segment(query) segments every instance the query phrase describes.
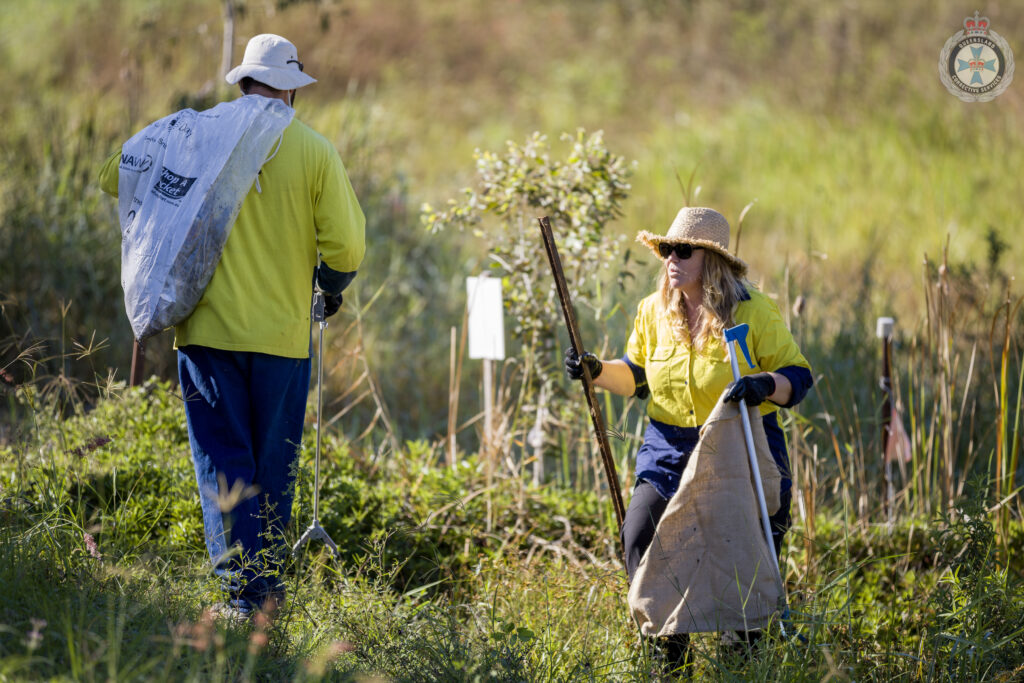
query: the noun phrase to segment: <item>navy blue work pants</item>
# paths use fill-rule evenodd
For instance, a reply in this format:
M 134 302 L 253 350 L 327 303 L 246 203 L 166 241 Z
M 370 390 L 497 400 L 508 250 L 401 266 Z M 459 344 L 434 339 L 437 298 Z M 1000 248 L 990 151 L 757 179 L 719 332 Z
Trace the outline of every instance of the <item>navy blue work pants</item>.
M 297 457 L 301 441 L 311 369 L 311 359 L 296 359 L 251 352 L 236 352 L 191 345 L 178 349 L 179 378 L 186 411 L 189 438 L 204 520 L 206 545 L 216 573 L 220 577 L 232 605 L 242 608 L 258 608 L 269 596 L 282 597 L 284 587 L 279 575 L 286 550 L 283 532 L 291 517 Z
M 631 582 L 643 556 L 653 539 L 659 521 L 668 505 L 668 500 L 662 498 L 655 487 L 645 480 L 640 480 L 635 487 L 626 513 L 621 532 L 628 578 Z M 792 488 L 781 492 L 779 510 L 769 518 L 776 555 L 781 555 L 781 549 L 784 536 L 791 523 L 790 510 L 792 498 Z

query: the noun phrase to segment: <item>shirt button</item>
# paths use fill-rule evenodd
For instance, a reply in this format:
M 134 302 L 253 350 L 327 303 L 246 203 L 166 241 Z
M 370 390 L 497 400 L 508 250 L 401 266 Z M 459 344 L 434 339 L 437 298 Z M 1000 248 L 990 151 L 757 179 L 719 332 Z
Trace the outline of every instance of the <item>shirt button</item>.
M 693 415 L 691 414 L 694 414 L 694 412 L 695 411 L 691 410 L 690 409 L 689 414 Z

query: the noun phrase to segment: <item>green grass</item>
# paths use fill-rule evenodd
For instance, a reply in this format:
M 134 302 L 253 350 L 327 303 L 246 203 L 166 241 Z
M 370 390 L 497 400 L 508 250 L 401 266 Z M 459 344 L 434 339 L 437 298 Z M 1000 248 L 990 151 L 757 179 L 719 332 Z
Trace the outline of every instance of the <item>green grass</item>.
M 653 661 L 638 641 L 625 605 L 625 581 L 609 528 L 598 525 L 593 494 L 530 486 L 504 475 L 487 491 L 484 468 L 472 457 L 453 471 L 432 466 L 439 454 L 422 444 L 409 444 L 387 462 L 374 462 L 358 443 L 327 439 L 322 521 L 344 550 L 337 564 L 313 548 L 288 566 L 289 600 L 274 622 L 237 627 L 211 621 L 205 610 L 220 599 L 207 567 L 179 402 L 168 385 L 151 384 L 132 391 L 117 390 L 88 413 L 60 419 L 41 409 L 33 434 L 0 452 L 0 475 L 6 483 L 0 507 L 0 576 L 7 596 L 0 608 L 0 671 L 12 680 L 369 680 L 369 675 L 397 681 L 529 680 L 534 681 L 646 680 Z M 1000 561 L 982 487 L 961 501 L 956 518 L 906 519 L 893 527 L 850 524 L 834 512 L 819 513 L 812 538 L 798 519 L 784 557 L 795 628 L 810 642 L 782 638 L 774 628 L 749 660 L 737 659 L 708 635 L 696 639 L 696 673 L 711 680 L 820 680 L 831 673 L 859 680 L 1006 680 L 1024 661 L 1020 628 L 1024 595 L 1019 556 Z M 309 449 L 303 453 L 293 536 L 309 516 Z M 1016 521 L 1011 530 L 1018 544 L 1024 530 Z M 496 515 L 488 531 L 487 505 Z

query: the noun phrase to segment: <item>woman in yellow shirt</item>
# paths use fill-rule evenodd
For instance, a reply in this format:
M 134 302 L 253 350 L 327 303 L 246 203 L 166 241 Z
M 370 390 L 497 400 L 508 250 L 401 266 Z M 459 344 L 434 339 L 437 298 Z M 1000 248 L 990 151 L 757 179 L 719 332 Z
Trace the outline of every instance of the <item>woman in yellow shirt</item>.
M 564 363 L 569 377 L 580 380 L 585 363 L 596 386 L 617 394 L 650 398 L 647 409 L 649 423 L 636 462 L 636 483 L 621 531 L 628 576 L 631 581 L 670 499 L 675 493 L 688 460 L 699 439 L 699 430 L 723 392 L 729 389 L 727 399 L 759 406 L 770 450 L 782 475 L 781 508 L 770 520 L 777 554 L 790 523 L 791 483 L 785 438 L 777 419 L 777 408 L 793 406 L 801 400 L 813 383 L 809 365 L 786 326 L 775 303 L 746 280 L 747 264 L 728 252 L 729 224 L 723 215 L 711 209 L 686 207 L 680 211 L 664 237 L 645 231 L 637 237 L 664 262 L 656 290 L 640 302 L 625 356 L 619 359 L 601 360 L 587 351 L 580 357 L 569 349 Z M 741 363 L 743 376 L 734 384 L 723 330 L 743 322 L 750 326 L 748 345 L 757 367 L 752 369 Z M 681 664 L 689 641 L 681 634 L 667 643 L 667 656 Z

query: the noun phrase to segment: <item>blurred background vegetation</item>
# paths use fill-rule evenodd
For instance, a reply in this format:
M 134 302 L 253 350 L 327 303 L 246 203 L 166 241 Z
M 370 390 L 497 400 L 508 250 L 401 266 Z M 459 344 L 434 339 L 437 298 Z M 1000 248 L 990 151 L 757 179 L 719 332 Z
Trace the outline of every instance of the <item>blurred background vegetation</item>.
M 391 443 L 445 437 L 451 389 L 451 329 L 462 330 L 466 277 L 489 268 L 487 241 L 455 230 L 432 234 L 420 223 L 421 204 L 442 205 L 475 179 L 474 149 L 501 154 L 508 140 L 522 144 L 535 131 L 547 136 L 554 156 L 569 151 L 560 134 L 602 130 L 608 151 L 636 163 L 621 214 L 605 231 L 624 238 L 622 262 L 609 268 L 600 306 L 582 311 L 585 339 L 611 356 L 622 353 L 636 302 L 651 288 L 658 265 L 631 242 L 638 229 L 664 230 L 683 202 L 718 207 L 734 224 L 751 203 L 735 242 L 761 288 L 777 298 L 818 375 L 819 385 L 789 424 L 795 451 L 827 473 L 816 485 L 826 491 L 840 477 L 862 511 L 871 506 L 878 464 L 879 346 L 873 331 L 877 315 L 896 317 L 896 366 L 917 459 L 910 474 L 937 478 L 950 458 L 955 472 L 944 493 L 961 488 L 972 465 L 993 463 L 1003 448 L 1003 477 L 1019 441 L 1020 312 L 1014 275 L 1024 251 L 1019 239 L 1024 98 L 1017 82 L 990 104 L 964 104 L 945 91 L 937 76 L 937 53 L 967 12 L 957 2 L 808 2 L 612 0 L 564 1 L 178 0 L 171 2 L 128 0 L 33 1 L 0 3 L 0 51 L 10 96 L 0 101 L 3 176 L 0 180 L 0 231 L 3 363 L 8 385 L 41 380 L 50 392 L 88 396 L 128 374 L 132 338 L 121 305 L 115 202 L 96 187 L 97 165 L 141 126 L 181 106 L 205 107 L 235 95 L 219 75 L 227 9 L 233 21 L 233 63 L 252 34 L 275 31 L 293 40 L 316 83 L 297 97 L 297 114 L 337 144 L 368 217 L 368 255 L 344 309 L 329 329 L 327 412 L 334 428 L 355 436 L 370 424 L 385 426 Z M 477 448 L 480 406 L 478 362 L 466 360 L 458 385 L 458 444 L 467 451 Z M 1024 15 L 1009 2 L 991 2 L 984 11 L 1013 47 L 1024 33 Z M 147 344 L 147 371 L 174 378 L 170 332 Z M 609 398 L 607 405 L 622 434 L 635 434 L 642 406 Z M 575 438 L 562 436 L 553 457 L 589 447 L 582 410 Z M 636 444 L 628 439 L 618 447 L 625 466 Z M 15 418 L 0 437 L 16 438 Z

